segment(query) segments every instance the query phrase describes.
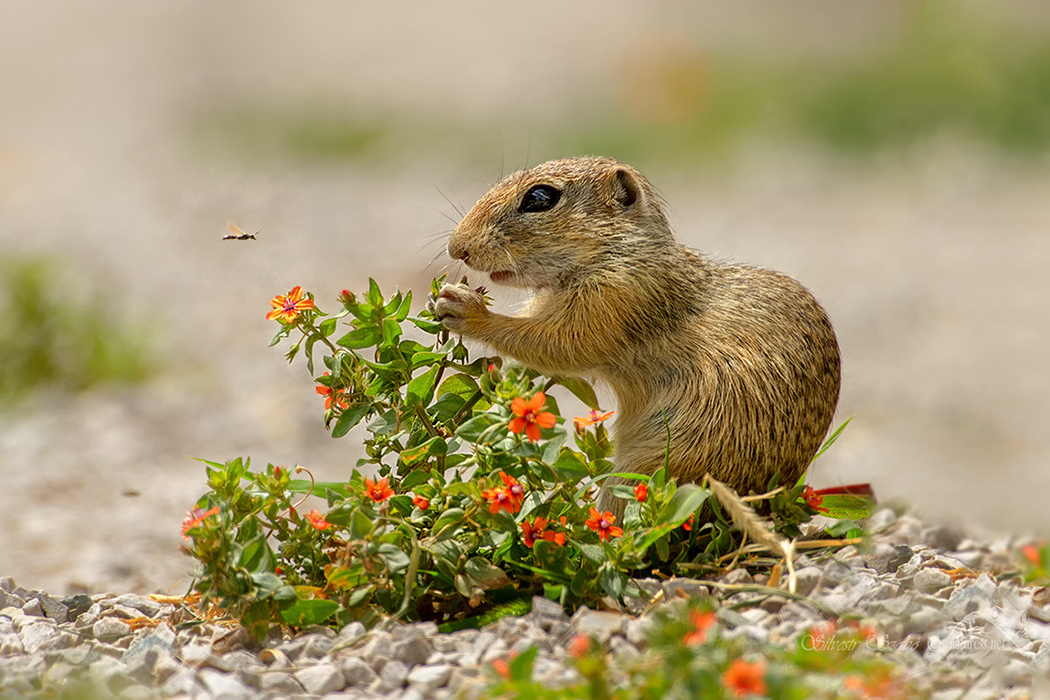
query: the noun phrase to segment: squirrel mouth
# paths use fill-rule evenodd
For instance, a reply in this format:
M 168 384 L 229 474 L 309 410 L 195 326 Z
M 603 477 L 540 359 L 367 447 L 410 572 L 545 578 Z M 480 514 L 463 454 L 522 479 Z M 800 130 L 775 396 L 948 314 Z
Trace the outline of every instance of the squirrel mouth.
M 502 270 L 489 273 L 489 276 L 492 281 L 496 283 L 502 283 L 515 276 L 514 272 L 507 270 Z

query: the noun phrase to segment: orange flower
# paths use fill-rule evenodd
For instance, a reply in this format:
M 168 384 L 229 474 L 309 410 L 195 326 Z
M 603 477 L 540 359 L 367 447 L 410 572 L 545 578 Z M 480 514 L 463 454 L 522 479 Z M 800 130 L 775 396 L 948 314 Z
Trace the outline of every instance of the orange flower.
M 682 524 L 682 528 L 687 531 L 691 531 L 694 523 L 695 514 L 689 517 L 689 519 Z
M 589 652 L 591 647 L 591 639 L 588 635 L 582 634 L 577 634 L 571 640 L 567 648 L 569 655 L 577 659 L 581 658 Z
M 332 525 L 325 520 L 324 516 L 318 511 L 315 509 L 304 516 L 315 529 L 324 530 L 330 527 Z
M 623 529 L 614 525 L 616 518 L 611 512 L 599 513 L 596 508 L 590 507 L 589 512 L 591 518 L 585 521 L 585 525 L 589 528 L 597 532 L 601 541 L 609 541 L 610 537 L 619 537 L 623 535 Z
M 1033 565 L 1038 567 L 1042 565 L 1040 549 L 1036 545 L 1032 544 L 1028 544 L 1021 547 L 1021 552 L 1025 559 Z
M 901 689 L 897 684 L 888 669 L 883 670 L 879 669 L 869 673 L 867 678 L 863 678 L 853 675 L 846 677 L 844 684 L 845 688 L 855 692 L 862 698 L 902 698 Z
M 515 512 L 520 509 L 524 496 L 524 487 L 514 478 L 501 471 L 499 475 L 512 499 L 515 504 Z
M 498 658 L 491 661 L 491 666 L 498 675 L 504 679 L 509 681 L 511 677 L 510 672 L 509 664 L 507 660 L 503 658 Z
M 807 485 L 804 489 L 802 495 L 803 498 L 809 506 L 809 507 L 818 512 L 828 513 L 829 509 L 822 506 L 822 496 L 817 494 L 817 493 L 812 487 Z
M 647 499 L 647 491 L 648 493 L 647 485 L 643 483 L 638 483 L 634 488 L 634 493 L 637 501 L 641 503 L 645 502 Z
M 527 521 L 521 523 L 521 527 L 523 532 L 523 540 L 527 547 L 532 548 L 536 540 L 544 540 L 560 546 L 564 544 L 566 538 L 563 532 L 556 533 L 546 530 L 549 521 L 541 517 L 536 517 L 531 524 Z
M 184 539 L 190 539 L 187 535 L 188 531 L 201 525 L 206 518 L 220 512 L 220 508 L 216 506 L 204 512 L 199 508 L 195 508 L 189 512 L 182 524 L 182 535 Z
M 371 479 L 365 479 L 366 495 L 372 499 L 376 503 L 381 502 L 393 495 L 394 491 L 389 486 L 389 479 L 385 477 L 378 482 L 378 483 Z
M 588 413 L 586 417 L 575 417 L 573 420 L 576 432 L 582 434 L 585 428 L 595 425 L 604 421 L 613 415 L 616 411 L 612 411 L 602 414 L 600 411 L 591 409 Z
M 422 496 L 417 495 L 412 498 L 413 504 L 421 510 L 427 510 L 430 504 L 429 500 Z
M 325 410 L 331 410 L 333 403 L 344 409 L 349 406 L 345 399 L 345 390 L 339 390 L 335 391 L 330 387 L 319 383 L 315 388 L 316 393 L 325 397 Z M 330 372 L 326 372 L 321 376 L 330 376 Z
M 695 628 L 685 636 L 683 641 L 688 646 L 705 643 L 707 639 L 707 631 L 716 621 L 716 615 L 712 612 L 702 612 L 694 610 L 690 612 L 690 618 Z
M 483 491 L 482 496 L 489 500 L 489 513 L 496 514 L 502 509 L 511 514 L 517 513 L 520 509 L 520 504 L 517 503 L 508 488 L 491 488 Z
M 515 416 L 510 422 L 508 427 L 511 432 L 519 434 L 523 431 L 531 442 L 537 442 L 541 436 L 541 428 L 551 428 L 555 426 L 556 419 L 553 413 L 542 411 L 546 398 L 544 392 L 538 392 L 527 402 L 521 397 L 514 398 L 511 404 L 511 409 Z
M 293 322 L 301 311 L 314 309 L 314 300 L 304 296 L 301 286 L 296 286 L 285 295 L 279 295 L 271 300 L 272 309 L 266 316 L 267 320 L 277 320 L 284 324 L 289 324 Z
M 751 694 L 764 695 L 768 689 L 763 677 L 765 669 L 762 662 L 749 663 L 737 657 L 722 676 L 722 681 L 726 688 L 734 692 L 734 696 L 740 698 Z

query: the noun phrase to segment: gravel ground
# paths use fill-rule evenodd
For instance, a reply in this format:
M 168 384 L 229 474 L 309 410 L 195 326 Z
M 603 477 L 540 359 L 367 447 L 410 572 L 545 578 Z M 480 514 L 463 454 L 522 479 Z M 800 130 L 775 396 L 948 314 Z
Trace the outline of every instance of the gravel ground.
M 386 697 L 410 700 L 481 697 L 492 680 L 491 662 L 538 647 L 532 678 L 554 688 L 575 678 L 565 650 L 572 637 L 582 633 L 599 642 L 616 670 L 644 658 L 653 611 L 682 603 L 681 595 L 719 597 L 718 623 L 724 634 L 793 647 L 799 637 L 839 615 L 858 616 L 878 633 L 864 642 L 880 648 L 922 692 L 943 700 L 1045 697 L 1050 688 L 1050 610 L 1047 589 L 1035 589 L 996 579 L 1017 543 L 1008 538 L 981 542 L 954 528 L 931 525 L 885 508 L 872 516 L 868 526 L 876 533 L 867 552 L 850 546 L 821 562 L 804 555 L 797 561 L 797 592 L 809 598 L 793 600 L 738 588 L 767 583 L 764 575 L 741 568 L 728 572 L 715 586 L 685 579 L 641 581 L 653 602 L 636 601 L 641 616 L 582 608 L 569 618 L 558 604 L 536 597 L 531 614 L 503 619 L 483 629 L 441 634 L 434 623 L 397 624 L 368 632 L 356 621 L 341 630 L 310 631 L 254 643 L 243 631 L 212 623 L 175 631 L 180 614 L 169 601 L 134 595 L 75 595 L 59 598 L 19 588 L 11 578 L 0 579 L 0 696 L 48 696 L 82 682 L 101 697 L 227 699 L 286 697 L 345 699 Z
M 467 208 L 498 177 L 499 163 L 527 160 L 514 131 L 487 171 L 463 167 L 463 159 L 412 159 L 347 166 L 248 165 L 197 150 L 185 135 L 190 114 L 229 99 L 307 100 L 323 94 L 333 99 L 461 119 L 496 137 L 506 122 L 519 125 L 570 113 L 588 96 L 615 93 L 617 68 L 636 51 L 668 37 L 698 36 L 702 42 L 781 48 L 832 33 L 830 51 L 861 46 L 887 27 L 879 13 L 844 16 L 833 33 L 819 32 L 807 21 L 837 3 L 816 3 L 806 12 L 787 11 L 681 10 L 662 2 L 641 20 L 628 3 L 584 2 L 559 10 L 559 26 L 541 31 L 493 7 L 464 1 L 404 18 L 393 8 L 337 3 L 291 8 L 275 4 L 186 2 L 157 8 L 123 0 L 100 8 L 45 0 L 0 9 L 0 256 L 40 253 L 64 263 L 73 285 L 102 284 L 118 295 L 120 311 L 147 315 L 159 328 L 161 375 L 137 390 L 100 390 L 76 396 L 42 394 L 0 418 L 0 571 L 27 587 L 53 592 L 182 592 L 189 562 L 178 554 L 180 520 L 203 490 L 204 468 L 191 459 L 249 455 L 261 463 L 304 464 L 319 478 L 341 479 L 357 460 L 353 437 L 332 442 L 323 431 L 319 401 L 302 366 L 288 368 L 267 343 L 274 329 L 263 317 L 270 297 L 299 283 L 330 301 L 342 288 L 363 289 L 370 274 L 385 286 L 422 290 L 445 263 L 436 262 L 454 205 Z M 832 313 L 846 362 L 840 418 L 856 415 L 846 435 L 812 472 L 816 485 L 871 481 L 882 498 L 904 498 L 931 519 L 1016 531 L 1046 527 L 1044 498 L 1050 486 L 1050 433 L 1039 429 L 1047 416 L 1050 282 L 1050 171 L 1038 162 L 1006 166 L 986 154 L 937 146 L 857 171 L 801 152 L 757 149 L 719 173 L 646 168 L 668 201 L 681 239 L 705 252 L 786 271 L 810 286 Z M 259 241 L 232 244 L 219 241 L 228 218 L 260 233 Z M 551 76 L 523 105 L 520 75 Z M 599 36 L 614 55 L 593 51 L 584 36 Z M 564 50 L 536 52 L 538 41 L 552 41 Z

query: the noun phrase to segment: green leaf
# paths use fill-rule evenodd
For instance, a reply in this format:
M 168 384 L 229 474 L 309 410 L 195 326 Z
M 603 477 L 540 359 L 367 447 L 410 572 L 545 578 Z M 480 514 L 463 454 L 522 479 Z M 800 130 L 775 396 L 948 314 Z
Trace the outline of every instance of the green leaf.
M 439 368 L 435 366 L 423 374 L 412 379 L 408 384 L 406 391 L 405 404 L 410 407 L 419 405 L 428 406 L 432 400 L 434 395 L 434 388 Z
M 383 315 L 388 317 L 395 313 L 400 308 L 403 298 L 401 292 L 397 290 L 389 303 L 383 307 Z
M 406 294 L 400 306 L 397 311 L 396 318 L 399 323 L 404 322 L 410 313 L 412 297 L 412 293 L 410 289 Z
M 559 377 L 557 382 L 566 388 L 589 408 L 595 410 L 599 410 L 599 403 L 594 390 L 590 383 L 579 377 Z
M 589 472 L 585 463 L 576 453 L 567 448 L 563 448 L 556 461 L 551 466 L 560 480 L 570 482 L 576 482 L 588 476 Z
M 368 431 L 376 435 L 388 435 L 394 433 L 397 427 L 397 413 L 394 409 L 386 413 L 379 416 L 366 427 Z
M 427 333 L 436 334 L 444 330 L 443 324 L 437 321 L 415 317 L 408 317 L 408 320 L 416 326 Z
M 447 445 L 444 439 L 439 436 L 435 436 L 421 445 L 400 451 L 400 461 L 406 466 L 413 467 L 430 456 L 441 455 L 447 453 Z M 428 474 L 424 473 L 424 481 L 429 478 Z
M 866 497 L 849 494 L 824 495 L 821 499 L 821 506 L 827 508 L 827 512 L 822 514 L 830 518 L 838 520 L 844 519 L 863 520 L 870 516 L 875 505 L 874 501 Z
M 530 646 L 523 652 L 510 660 L 509 665 L 509 673 L 512 680 L 516 683 L 524 687 L 531 682 L 534 661 L 538 651 L 538 646 Z
M 404 477 L 400 484 L 401 491 L 409 491 L 418 486 L 430 480 L 430 474 L 425 470 L 420 469 L 411 472 Z
M 455 341 L 449 340 L 436 351 L 427 350 L 414 353 L 411 357 L 410 366 L 414 369 L 427 364 L 431 364 L 448 356 L 455 345 Z M 454 375 L 448 379 L 450 380 L 457 376 L 464 376 L 462 375 Z M 447 380 L 443 383 L 443 387 L 449 381 Z M 447 392 L 443 389 L 442 394 Z
M 281 617 L 287 624 L 298 627 L 307 627 L 319 624 L 326 620 L 333 615 L 340 609 L 340 605 L 334 601 L 325 599 L 298 599 L 294 604 L 280 611 Z
M 823 444 L 814 456 L 811 462 L 816 460 L 830 448 L 834 444 L 851 421 L 854 416 L 851 415 L 833 432 Z
M 485 590 L 500 588 L 510 585 L 510 580 L 503 570 L 495 566 L 482 557 L 476 556 L 467 560 L 464 569 L 473 584 Z
M 383 296 L 377 283 L 373 278 L 369 278 L 369 290 L 367 296 L 367 301 L 372 307 L 379 308 L 383 306 Z
M 319 331 L 323 337 L 329 337 L 334 331 L 337 325 L 338 317 L 335 317 L 324 320 L 319 326 Z
M 337 340 L 337 344 L 341 346 L 353 349 L 358 349 L 375 346 L 381 342 L 383 338 L 381 329 L 376 326 L 366 326 L 352 331 Z
M 466 512 L 460 508 L 451 508 L 446 510 L 439 516 L 431 530 L 434 537 L 443 538 L 451 537 L 459 528 L 456 526 L 463 521 Z
M 653 521 L 655 526 L 669 525 L 673 527 L 678 527 L 697 511 L 710 495 L 710 491 L 693 484 L 685 484 L 679 487 L 668 502 Z
M 379 555 L 385 560 L 388 568 L 392 573 L 399 574 L 403 574 L 407 571 L 410 561 L 409 556 L 399 547 L 393 544 L 387 543 L 379 544 L 378 551 Z
M 332 429 L 331 434 L 332 438 L 339 438 L 344 436 L 364 418 L 365 418 L 372 409 L 372 404 L 368 403 L 354 403 L 342 411 Z
M 595 566 L 599 566 L 606 562 L 607 560 L 604 550 L 600 546 L 580 543 L 576 545 L 585 559 L 591 564 Z
M 463 423 L 456 431 L 456 435 L 467 442 L 476 442 L 481 435 L 490 427 L 503 421 L 497 414 L 485 412 L 477 415 Z
M 383 346 L 395 345 L 402 332 L 400 325 L 395 318 L 389 318 L 382 321 Z
M 627 579 L 625 574 L 619 570 L 610 562 L 606 561 L 599 569 L 598 580 L 605 592 L 618 601 L 622 596 L 626 587 Z

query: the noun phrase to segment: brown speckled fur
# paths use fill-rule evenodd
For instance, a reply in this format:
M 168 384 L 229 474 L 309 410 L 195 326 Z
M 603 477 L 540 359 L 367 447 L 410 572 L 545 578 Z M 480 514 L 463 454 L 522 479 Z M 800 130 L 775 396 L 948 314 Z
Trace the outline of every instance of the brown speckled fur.
M 681 480 L 699 480 L 708 473 L 742 492 L 762 492 L 778 469 L 783 483 L 792 484 L 807 467 L 830 426 L 841 384 L 839 348 L 829 319 L 814 297 L 794 279 L 770 270 L 714 262 L 682 246 L 674 238 L 654 188 L 639 171 L 609 158 L 586 157 L 553 161 L 510 175 L 484 195 L 456 228 L 448 243 L 448 254 L 503 284 L 533 290 L 536 296 L 524 315 L 511 317 L 490 312 L 477 292 L 463 285 L 444 285 L 433 307 L 447 327 L 549 375 L 578 375 L 608 381 L 618 396 L 615 458 L 618 470 L 649 473 L 664 463 L 666 443 L 665 416 L 671 432 L 670 471 Z M 521 213 L 518 207 L 525 192 L 536 184 L 552 185 L 563 192 L 559 202 L 548 211 Z M 621 514 L 624 501 L 604 497 L 603 506 Z

